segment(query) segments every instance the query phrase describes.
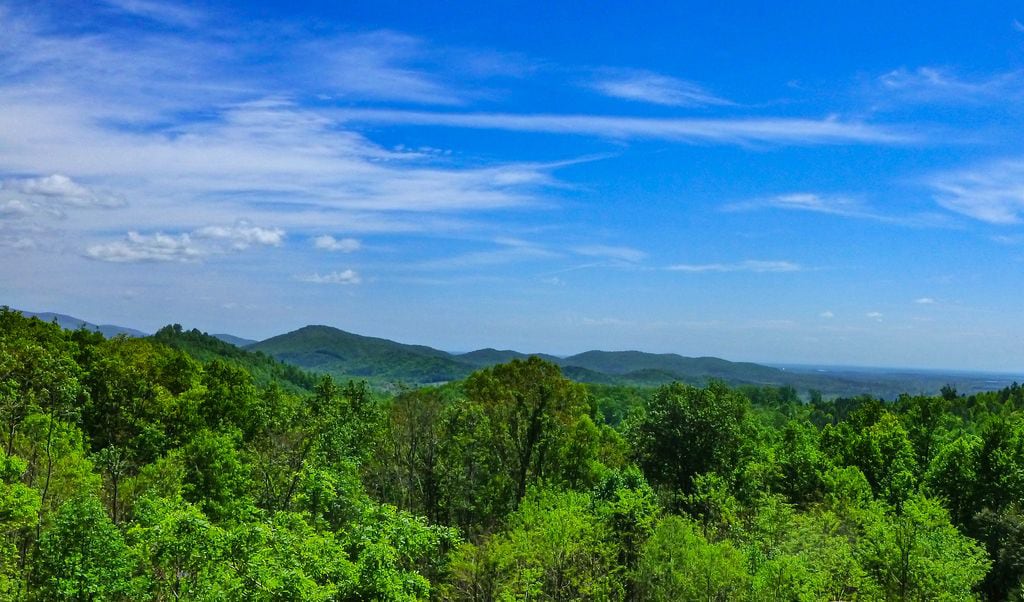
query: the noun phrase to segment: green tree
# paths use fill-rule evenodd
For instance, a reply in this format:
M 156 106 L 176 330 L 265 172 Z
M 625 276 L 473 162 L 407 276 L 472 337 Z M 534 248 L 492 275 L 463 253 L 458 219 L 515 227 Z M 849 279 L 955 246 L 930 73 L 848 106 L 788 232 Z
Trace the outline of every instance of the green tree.
M 510 517 L 508 527 L 477 546 L 468 544 L 459 549 L 453 561 L 454 580 L 448 596 L 456 599 L 549 600 L 598 599 L 603 600 L 621 599 L 624 594 L 624 573 L 617 563 L 617 549 L 611 541 L 607 526 L 594 512 L 593 500 L 585 493 L 544 489 L 531 489 L 518 510 Z
M 645 405 L 642 412 L 629 426 L 627 432 L 639 465 L 652 483 L 666 487 L 673 491 L 691 492 L 693 478 L 700 473 L 716 472 L 729 478 L 740 463 L 740 454 L 748 411 L 749 402 L 742 396 L 721 383 L 713 383 L 705 388 L 675 383 L 659 389 Z
M 710 543 L 700 532 L 698 527 L 691 522 L 677 516 L 667 516 L 659 522 L 652 536 L 643 547 L 639 566 L 638 579 L 642 599 L 654 602 L 685 600 L 727 601 L 747 599 L 749 579 L 745 566 L 745 557 L 729 542 Z
M 58 511 L 53 524 L 43 532 L 35 564 L 36 569 L 32 576 L 35 583 L 35 597 L 40 600 L 94 601 L 123 600 L 131 598 L 131 556 L 121 534 L 107 515 L 102 504 L 94 497 L 80 497 L 64 503 Z
M 950 522 L 948 514 L 935 500 L 920 496 L 912 496 L 905 501 L 900 510 L 887 513 L 867 522 L 865 534 L 859 545 L 859 555 L 864 568 L 877 584 L 886 599 L 903 601 L 948 600 L 976 600 L 973 590 L 980 583 L 989 567 L 989 562 L 982 547 L 975 541 L 960 534 Z

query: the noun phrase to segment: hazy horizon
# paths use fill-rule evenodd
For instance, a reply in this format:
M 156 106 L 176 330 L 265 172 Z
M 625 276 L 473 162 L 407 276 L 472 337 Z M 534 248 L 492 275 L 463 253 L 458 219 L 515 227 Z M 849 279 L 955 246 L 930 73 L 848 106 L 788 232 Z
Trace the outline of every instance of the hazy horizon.
M 765 363 L 1024 372 L 1024 102 L 1024 8 L 1000 2 L 942 6 L 783 6 L 692 4 L 645 10 L 612 3 L 582 12 L 559 4 L 414 6 L 389 2 L 353 5 L 122 0 L 22 3 L 0 2 L 0 303 L 33 312 L 50 311 L 151 332 L 168 323 L 261 340 L 311 323 L 441 349 L 495 348 L 568 355 L 591 349 L 627 349 Z

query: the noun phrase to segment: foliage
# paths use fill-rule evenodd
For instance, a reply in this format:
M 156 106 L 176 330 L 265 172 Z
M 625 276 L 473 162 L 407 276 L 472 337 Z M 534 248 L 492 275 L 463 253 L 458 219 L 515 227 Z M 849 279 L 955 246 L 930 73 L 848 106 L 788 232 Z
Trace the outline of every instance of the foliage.
M 422 366 L 426 380 L 465 379 L 386 395 L 364 383 L 310 374 L 196 332 L 169 326 L 149 339 L 108 338 L 86 330 L 70 331 L 0 308 L 0 600 L 801 600 L 1018 600 L 1024 583 L 1024 387 L 961 396 L 950 387 L 937 397 L 903 395 L 892 404 L 869 396 L 802 401 L 792 387 L 670 384 L 657 389 L 582 385 L 566 377 L 590 368 L 562 369 L 551 360 L 490 351 L 472 356 L 478 362 L 508 358 L 507 364 L 444 374 L 447 353 L 365 340 L 363 362 L 379 374 Z M 658 371 L 677 358 L 584 354 L 591 367 L 631 374 L 630 367 Z M 707 359 L 708 371 L 725 367 Z

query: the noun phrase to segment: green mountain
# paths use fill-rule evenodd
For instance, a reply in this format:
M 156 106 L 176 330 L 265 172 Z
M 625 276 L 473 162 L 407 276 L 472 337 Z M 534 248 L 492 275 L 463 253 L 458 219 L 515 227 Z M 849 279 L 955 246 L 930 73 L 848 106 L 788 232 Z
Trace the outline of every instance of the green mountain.
M 790 380 L 784 371 L 753 363 L 733 362 L 713 357 L 690 358 L 674 354 L 657 354 L 635 351 L 608 352 L 604 351 L 589 351 L 556 361 L 563 366 L 584 368 L 594 372 L 620 376 L 624 381 L 665 382 L 676 380 L 689 382 L 719 379 L 735 384 L 784 384 Z
M 328 326 L 312 325 L 250 345 L 245 349 L 265 353 L 281 361 L 307 369 L 330 374 L 344 378 L 363 378 L 375 384 L 391 384 L 395 383 L 416 384 L 441 383 L 462 378 L 471 373 L 477 366 L 458 361 L 456 356 L 426 346 L 402 344 L 390 340 L 353 334 Z
M 808 367 L 773 367 L 747 362 L 733 362 L 713 357 L 686 357 L 675 354 L 658 354 L 635 351 L 598 351 L 594 350 L 564 358 L 540 354 L 542 358 L 559 365 L 566 376 L 579 382 L 607 385 L 656 386 L 676 381 L 702 385 L 713 379 L 736 385 L 792 386 L 802 394 L 815 390 L 829 397 L 867 394 L 892 399 L 902 392 L 917 394 L 935 394 L 947 383 L 966 393 L 1007 387 L 1015 379 L 1006 375 L 979 375 L 920 372 L 902 372 L 833 370 L 825 371 Z M 375 386 L 389 388 L 397 384 L 414 385 L 432 384 L 461 379 L 477 369 L 528 357 L 526 353 L 488 348 L 454 355 L 428 346 L 403 344 L 386 339 L 359 335 L 326 326 L 307 326 L 298 330 L 247 346 L 246 350 L 261 352 L 288 364 L 342 378 L 365 379 Z
M 261 352 L 246 350 L 196 329 L 185 330 L 178 324 L 164 326 L 149 338 L 155 341 L 183 351 L 204 364 L 216 360 L 225 361 L 239 366 L 252 374 L 255 382 L 261 386 L 276 382 L 293 392 L 311 391 L 316 384 L 317 376 L 292 365 L 281 362 Z
M 528 357 L 526 353 L 488 348 L 460 354 L 452 354 L 426 346 L 405 344 L 385 339 L 358 335 L 335 328 L 320 325 L 309 326 L 250 345 L 244 349 L 264 353 L 286 363 L 343 378 L 365 379 L 376 385 L 406 384 L 411 385 L 439 383 L 461 379 L 477 369 Z M 796 381 L 818 380 L 805 375 L 797 378 L 783 370 L 751 363 L 738 363 L 710 357 L 689 358 L 673 354 L 654 354 L 635 351 L 610 352 L 589 351 L 566 358 L 540 354 L 542 358 L 560 365 L 567 376 L 578 382 L 654 386 L 678 380 L 698 384 L 717 378 L 732 384 L 789 384 Z

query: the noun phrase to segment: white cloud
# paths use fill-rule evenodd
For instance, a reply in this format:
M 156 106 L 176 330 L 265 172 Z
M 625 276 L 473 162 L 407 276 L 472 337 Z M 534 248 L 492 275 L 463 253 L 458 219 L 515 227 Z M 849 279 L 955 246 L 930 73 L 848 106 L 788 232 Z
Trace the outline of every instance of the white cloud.
M 945 69 L 933 67 L 922 67 L 915 70 L 898 69 L 881 76 L 878 81 L 885 94 L 892 98 L 906 102 L 952 104 L 970 104 L 999 103 L 1014 100 L 1024 95 L 1024 71 L 1014 71 L 971 79 L 961 77 Z
M 765 273 L 797 272 L 802 271 L 803 267 L 796 263 L 788 261 L 776 261 L 749 260 L 735 263 L 688 264 L 678 264 L 667 267 L 667 270 L 691 273 L 718 272 L 742 272 Z
M 253 245 L 270 246 L 281 246 L 286 233 L 280 228 L 265 228 L 249 224 L 245 222 L 241 222 L 233 226 L 207 226 L 197 230 L 193 233 L 197 238 L 214 239 L 220 240 L 230 243 L 231 247 L 237 250 L 244 250 Z
M 611 97 L 662 105 L 691 107 L 713 105 L 727 105 L 732 103 L 716 96 L 695 83 L 652 72 L 636 70 L 604 70 L 597 79 L 589 83 L 589 87 Z
M 347 269 L 340 272 L 336 271 L 325 274 L 314 273 L 310 275 L 298 278 L 302 281 L 310 283 L 319 284 L 355 285 L 361 283 L 361 277 L 357 272 L 351 269 Z
M 116 9 L 126 13 L 164 23 L 189 27 L 194 27 L 200 24 L 204 19 L 204 15 L 194 9 L 177 4 L 152 0 L 104 0 L 107 4 Z
M 4 180 L 0 186 L 3 190 L 18 193 L 31 198 L 52 200 L 68 206 L 86 208 L 90 207 L 109 208 L 123 207 L 126 203 L 123 198 L 113 195 L 100 193 L 84 186 L 65 175 L 59 174 L 54 174 L 48 176 L 29 178 L 12 178 Z
M 464 103 L 461 94 L 418 65 L 429 52 L 421 39 L 387 30 L 367 33 L 339 37 L 335 39 L 311 43 L 302 50 L 318 57 L 315 75 L 331 92 L 347 97 L 376 100 L 393 100 L 426 104 L 455 105 Z
M 571 249 L 575 254 L 592 257 L 601 257 L 634 263 L 640 262 L 648 255 L 644 252 L 630 247 L 605 245 L 584 245 L 575 247 Z
M 901 215 L 892 215 L 879 212 L 860 200 L 847 195 L 825 195 L 807 192 L 797 192 L 758 198 L 725 205 L 722 209 L 729 212 L 751 211 L 766 209 L 811 212 L 850 218 L 870 220 L 897 225 L 913 227 L 947 227 L 951 225 L 945 216 L 932 213 L 921 213 Z
M 532 242 L 509 238 L 501 238 L 494 241 L 497 247 L 478 251 L 472 251 L 452 256 L 428 260 L 409 266 L 425 269 L 460 269 L 487 266 L 500 265 L 553 258 L 558 256 L 558 254 L 542 246 Z
M 345 238 L 337 239 L 329 235 L 322 235 L 313 239 L 315 248 L 329 251 L 347 253 L 355 252 L 362 248 L 361 242 L 354 238 Z
M 97 260 L 122 263 L 158 261 L 194 261 L 213 255 L 222 254 L 229 251 L 242 251 L 254 246 L 280 246 L 285 236 L 284 231 L 278 228 L 265 228 L 242 222 L 232 226 L 205 226 L 190 232 L 175 235 L 158 232 L 148 235 L 140 234 L 136 231 L 130 231 L 123 240 L 92 245 L 86 248 L 86 256 Z
M 941 174 L 932 178 L 930 184 L 937 194 L 936 200 L 942 207 L 978 220 L 994 224 L 1020 224 L 1024 215 L 1024 159 L 1013 159 L 994 162 L 971 169 Z
M 745 144 L 760 143 L 787 145 L 850 144 L 868 143 L 879 144 L 904 144 L 917 137 L 890 127 L 857 122 L 844 122 L 833 118 L 817 119 L 785 118 L 703 119 L 675 118 L 654 118 L 565 114 L 452 113 L 374 109 L 350 109 L 336 112 L 342 120 L 357 123 L 379 123 L 397 125 L 438 126 L 592 136 L 617 139 L 656 139 L 687 143 Z
M 16 218 L 28 216 L 33 212 L 31 206 L 22 200 L 14 199 L 0 203 L 0 215 L 9 218 Z
M 921 297 L 914 300 L 914 304 L 925 305 L 931 305 L 936 303 L 936 300 L 934 298 L 926 297 Z
M 189 234 L 171 235 L 159 232 L 149 235 L 143 235 L 133 231 L 128 233 L 124 240 L 103 244 L 93 245 L 87 248 L 86 255 L 91 258 L 102 261 L 120 263 L 145 262 L 194 261 L 203 255 L 202 251 L 195 247 Z
M 877 321 L 882 321 L 883 315 L 881 312 L 876 311 L 872 311 L 865 314 L 867 318 Z
M 827 310 L 820 313 L 819 317 L 826 319 L 831 319 L 835 317 L 835 315 L 832 311 L 828 310 Z

